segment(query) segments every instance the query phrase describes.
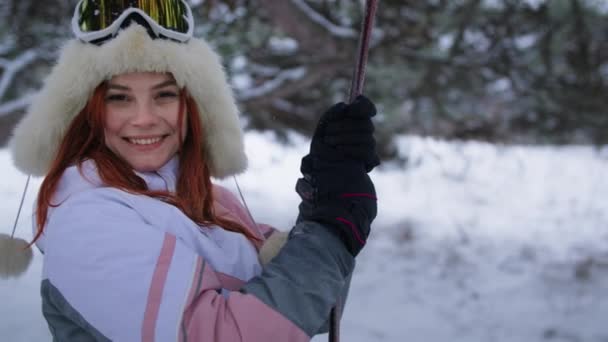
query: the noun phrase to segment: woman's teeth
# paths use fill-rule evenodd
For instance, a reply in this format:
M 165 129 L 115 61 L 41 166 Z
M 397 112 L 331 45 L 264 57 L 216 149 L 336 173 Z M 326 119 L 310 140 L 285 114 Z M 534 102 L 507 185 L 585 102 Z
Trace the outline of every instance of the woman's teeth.
M 155 138 L 137 139 L 128 139 L 128 141 L 134 144 L 141 145 L 147 145 L 154 144 L 162 140 L 162 137 L 159 137 Z

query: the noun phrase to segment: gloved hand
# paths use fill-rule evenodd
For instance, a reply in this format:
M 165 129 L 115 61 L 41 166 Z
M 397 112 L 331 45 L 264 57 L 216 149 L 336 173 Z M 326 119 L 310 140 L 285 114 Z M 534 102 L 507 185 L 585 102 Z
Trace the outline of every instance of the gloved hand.
M 312 139 L 310 153 L 302 159 L 301 170 L 304 177 L 299 179 L 296 185 L 296 190 L 302 199 L 299 209 L 298 221 L 305 220 L 320 222 L 331 228 L 342 240 L 352 255 L 356 256 L 363 247 L 369 234 L 371 224 L 377 213 L 377 200 L 374 186 L 367 173 L 380 163 L 375 149 L 376 143 L 373 134 L 375 128 L 371 119 L 376 113 L 375 105 L 364 96 L 360 96 L 351 104 L 339 103 L 331 107 L 320 119 Z

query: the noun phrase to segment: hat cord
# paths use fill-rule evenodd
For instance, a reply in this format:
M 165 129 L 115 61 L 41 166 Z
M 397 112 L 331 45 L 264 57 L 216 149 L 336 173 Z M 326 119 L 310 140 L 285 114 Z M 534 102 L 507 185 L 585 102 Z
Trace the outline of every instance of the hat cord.
M 13 228 L 11 235 L 11 238 L 14 238 L 14 236 L 18 222 L 20 215 L 22 209 L 29 184 L 31 176 L 32 175 L 28 175 L 21 199 L 18 209 Z
M 240 197 L 242 202 L 243 203 L 248 215 L 254 226 L 260 238 L 264 236 L 261 231 L 257 223 L 253 217 L 245 199 L 241 190 L 238 182 L 236 176 L 232 175 L 237 188 Z

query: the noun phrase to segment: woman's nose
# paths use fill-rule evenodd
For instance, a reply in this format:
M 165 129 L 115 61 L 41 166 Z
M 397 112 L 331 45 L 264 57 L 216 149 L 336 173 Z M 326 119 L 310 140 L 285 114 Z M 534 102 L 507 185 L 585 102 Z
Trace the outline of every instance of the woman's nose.
M 142 101 L 137 103 L 134 109 L 135 111 L 134 115 L 131 121 L 132 124 L 138 126 L 151 126 L 155 125 L 158 121 L 158 115 L 156 115 L 155 110 L 153 105 L 146 101 Z

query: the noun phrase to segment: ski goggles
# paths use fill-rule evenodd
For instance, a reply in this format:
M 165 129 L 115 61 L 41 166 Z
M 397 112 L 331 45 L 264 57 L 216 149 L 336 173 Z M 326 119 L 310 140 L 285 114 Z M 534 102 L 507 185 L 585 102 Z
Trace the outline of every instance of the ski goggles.
M 185 0 L 80 0 L 76 6 L 72 20 L 72 29 L 76 37 L 85 42 L 99 45 L 117 35 L 121 28 L 130 20 L 136 19 L 138 23 L 144 24 L 153 38 L 160 38 L 169 39 L 180 42 L 186 42 L 192 37 L 194 25 L 191 9 Z

